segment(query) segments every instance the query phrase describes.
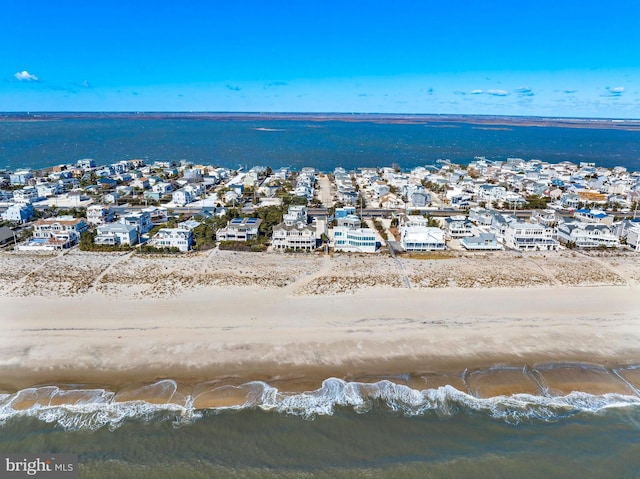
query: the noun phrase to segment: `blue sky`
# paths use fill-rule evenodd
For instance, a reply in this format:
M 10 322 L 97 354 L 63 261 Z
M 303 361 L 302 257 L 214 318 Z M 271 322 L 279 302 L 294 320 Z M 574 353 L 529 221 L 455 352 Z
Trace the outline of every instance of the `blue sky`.
M 0 111 L 240 111 L 440 113 L 640 118 L 640 1 L 537 1 L 533 2 L 457 0 L 387 1 L 364 0 L 290 1 L 109 1 L 32 1 L 4 3 L 0 20 Z

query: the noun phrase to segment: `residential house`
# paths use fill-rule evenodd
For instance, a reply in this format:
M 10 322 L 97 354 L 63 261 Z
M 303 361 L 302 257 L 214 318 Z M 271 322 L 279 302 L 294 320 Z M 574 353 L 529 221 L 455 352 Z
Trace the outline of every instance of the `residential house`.
M 504 231 L 504 242 L 507 247 L 520 251 L 526 251 L 530 250 L 539 251 L 554 251 L 558 249 L 558 242 L 553 239 L 554 230 L 550 227 L 538 224 L 524 222 L 512 217 L 506 219 L 506 227 Z
M 53 234 L 68 232 L 70 231 L 75 233 L 78 237 L 89 228 L 87 223 L 86 223 L 84 218 L 76 218 L 67 215 L 56 217 L 37 220 L 34 224 L 33 237 L 35 238 L 50 238 Z
M 130 186 L 140 189 L 145 190 L 150 188 L 150 183 L 148 178 L 146 177 L 139 177 L 130 182 Z
M 410 226 L 404 225 L 400 227 L 400 242 L 404 250 L 408 252 L 419 252 L 445 250 L 446 246 L 444 237 L 444 233 L 440 228 L 424 226 Z
M 152 187 L 152 191 L 159 194 L 159 195 L 163 196 L 172 192 L 173 189 L 171 184 L 166 182 L 165 182 L 160 181 L 155 183 Z
M 102 224 L 97 227 L 97 234 L 94 239 L 94 243 L 98 245 L 133 245 L 137 243 L 138 234 L 136 226 L 120 223 L 110 223 L 106 224 Z
M 9 175 L 10 184 L 14 186 L 19 185 L 28 185 L 29 181 L 33 179 L 33 173 L 28 170 L 19 170 Z
M 34 187 L 25 187 L 21 189 L 14 191 L 14 201 L 19 202 L 29 202 L 31 203 L 39 201 L 42 199 L 38 193 L 38 190 Z
M 153 225 L 160 224 L 167 222 L 168 218 L 168 213 L 166 207 L 160 207 L 153 206 L 142 209 L 142 211 L 148 213 L 150 217 L 151 222 Z
M 377 243 L 374 230 L 367 228 L 352 229 L 345 227 L 336 227 L 333 229 L 334 237 L 334 250 L 337 251 L 351 252 L 372 253 L 376 252 Z
M 600 210 L 580 209 L 575 211 L 574 218 L 586 223 L 591 223 L 604 224 L 610 226 L 613 224 L 614 217 Z
M 62 186 L 58 183 L 42 183 L 35 186 L 37 193 L 37 197 L 44 198 L 54 196 L 63 192 Z
M 220 241 L 247 241 L 256 239 L 259 234 L 259 227 L 262 222 L 262 219 L 256 218 L 235 218 L 228 222 L 226 227 L 219 229 L 216 233 L 216 238 Z
M 626 238 L 626 242 L 629 247 L 635 251 L 640 251 L 640 224 L 636 224 L 628 230 Z
M 10 228 L 6 226 L 2 226 L 1 228 L 0 226 L 0 246 L 3 246 L 9 243 L 13 243 L 17 240 L 16 233 Z
M 24 243 L 16 246 L 15 249 L 19 251 L 52 251 L 68 249 L 76 245 L 79 241 L 80 236 L 75 230 L 66 230 L 64 231 L 51 231 L 47 237 L 34 237 L 28 240 Z
M 486 226 L 490 226 L 492 222 L 494 214 L 492 210 L 488 210 L 482 207 L 474 207 L 469 210 L 469 220 L 478 225 Z
M 458 215 L 445 218 L 445 232 L 449 238 L 459 238 L 464 237 L 473 236 L 473 226 L 471 221 L 466 217 L 462 215 Z
M 474 251 L 501 250 L 502 246 L 498 243 L 495 233 L 483 232 L 475 236 L 465 237 L 460 240 L 461 245 L 467 250 Z
M 572 243 L 579 248 L 591 248 L 603 246 L 606 247 L 616 247 L 620 245 L 618 237 L 612 233 L 611 229 L 608 225 L 600 223 L 585 223 L 575 219 L 568 219 L 557 226 L 557 236 L 559 241 L 565 244 Z
M 149 211 L 143 210 L 138 211 L 134 211 L 128 212 L 120 217 L 118 221 L 123 224 L 130 225 L 136 227 L 139 237 L 149 232 L 153 225 L 151 220 L 151 216 Z
M 2 219 L 5 221 L 8 221 L 20 223 L 26 223 L 31 220 L 34 216 L 35 212 L 33 207 L 31 203 L 27 202 L 28 203 L 15 203 L 9 206 L 2 215 Z
M 193 236 L 191 231 L 189 230 L 178 228 L 162 228 L 149 240 L 149 245 L 159 248 L 178 248 L 181 252 L 186 252 L 191 249 L 193 241 Z
M 356 213 L 356 208 L 352 206 L 347 206 L 345 207 L 336 208 L 335 210 L 334 217 L 337 219 L 343 218 L 349 215 L 355 215 Z
M 114 216 L 114 212 L 108 207 L 101 205 L 90 205 L 87 209 L 87 221 L 89 224 L 98 225 L 108 223 L 113 221 Z
M 114 192 L 112 193 L 108 193 L 104 195 L 103 199 L 104 203 L 108 204 L 112 204 L 117 203 L 119 197 L 118 193 Z
M 272 245 L 275 250 L 306 250 L 311 251 L 315 249 L 317 244 L 316 229 L 314 226 L 308 225 L 301 222 L 290 224 L 283 223 L 273 227 L 272 241 Z
M 558 223 L 558 218 L 555 210 L 551 209 L 544 209 L 542 210 L 533 210 L 531 214 L 531 222 L 539 224 L 546 226 L 553 227 Z
M 384 194 L 380 198 L 380 207 L 390 209 L 404 209 L 406 205 L 404 201 L 400 197 L 395 194 L 391 193 Z
M 562 207 L 569 209 L 575 209 L 579 207 L 582 201 L 579 195 L 575 193 L 563 193 L 559 200 Z
M 95 168 L 96 166 L 95 160 L 91 159 L 81 159 L 76 162 L 76 167 L 86 169 Z
M 342 216 L 337 219 L 337 226 L 344 227 L 351 229 L 356 229 L 362 226 L 360 217 L 354 214 L 351 214 L 346 216 Z

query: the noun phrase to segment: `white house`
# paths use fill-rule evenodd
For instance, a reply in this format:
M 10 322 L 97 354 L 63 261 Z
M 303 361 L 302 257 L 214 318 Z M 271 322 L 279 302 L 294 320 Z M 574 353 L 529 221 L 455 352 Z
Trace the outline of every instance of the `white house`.
M 574 218 L 587 223 L 596 223 L 603 224 L 611 226 L 613 222 L 614 217 L 600 210 L 580 209 L 575 211 Z
M 504 237 L 505 245 L 510 248 L 521 251 L 534 250 L 549 251 L 558 249 L 558 242 L 553 239 L 553 228 L 539 224 L 525 223 L 512 217 L 506 219 L 506 226 L 504 230 Z
M 604 224 L 590 223 L 585 223 L 574 219 L 574 220 L 567 220 L 559 224 L 557 228 L 557 232 L 558 240 L 563 243 L 573 243 L 580 248 L 592 248 L 601 246 L 612 247 L 618 247 L 620 244 L 617 236 L 613 234 L 610 227 Z
M 173 188 L 171 184 L 166 182 L 163 182 L 159 181 L 161 182 L 156 182 L 152 187 L 153 192 L 161 195 L 165 195 L 171 193 Z
M 110 204 L 117 203 L 119 197 L 118 193 L 112 192 L 114 193 L 108 193 L 104 195 L 103 200 L 105 203 Z
M 94 243 L 100 245 L 133 245 L 137 243 L 137 230 L 135 226 L 121 223 L 110 223 L 97 226 L 97 234 L 94 239 Z
M 193 239 L 191 230 L 177 228 L 162 228 L 153 236 L 149 242 L 149 245 L 160 248 L 169 248 L 174 247 L 183 252 L 188 252 L 191 248 Z
M 128 225 L 135 226 L 138 232 L 138 235 L 142 235 L 147 233 L 152 227 L 151 215 L 148 211 L 142 210 L 140 211 L 129 212 L 119 218 L 119 222 Z
M 486 209 L 481 207 L 474 207 L 469 210 L 469 219 L 478 225 L 490 226 L 492 222 L 493 218 L 493 213 Z
M 424 226 L 405 226 L 400 226 L 400 242 L 404 250 L 408 252 L 433 251 L 440 250 L 445 250 L 446 246 L 444 236 L 444 232 L 439 228 Z
M 259 227 L 262 222 L 262 219 L 256 218 L 235 218 L 228 222 L 226 227 L 219 229 L 216 233 L 216 238 L 220 241 L 249 241 L 257 238 L 259 234 Z
M 635 225 L 628 229 L 627 234 L 626 241 L 628 246 L 630 247 L 635 251 L 640 251 L 640 225 Z
M 33 234 L 34 238 L 50 238 L 54 234 L 72 231 L 78 236 L 88 229 L 88 225 L 83 218 L 74 218 L 71 216 L 61 216 L 57 217 L 37 220 L 34 225 Z
M 26 185 L 33 177 L 33 173 L 28 170 L 19 170 L 9 175 L 10 183 L 12 185 Z
M 374 229 L 366 228 L 352 229 L 345 227 L 336 227 L 333 229 L 334 235 L 334 250 L 337 251 L 353 252 L 374 253 L 376 252 L 376 241 Z
M 114 214 L 111 209 L 102 205 L 90 205 L 87 209 L 87 223 L 95 225 L 104 224 L 113 221 Z
M 299 222 L 292 224 L 283 223 L 273 227 L 272 242 L 273 248 L 277 250 L 306 250 L 311 251 L 315 249 L 317 241 L 315 227 Z
M 464 237 L 473 236 L 473 229 L 471 221 L 462 215 L 458 215 L 445 218 L 445 231 L 447 235 L 451 238 L 460 238 Z
M 184 188 L 173 192 L 172 195 L 172 200 L 175 205 L 180 206 L 184 206 L 189 203 L 191 203 L 195 199 L 191 190 Z
M 33 206 L 29 203 L 14 203 L 6 209 L 4 213 L 2 213 L 2 218 L 4 221 L 8 221 L 21 223 L 25 223 L 31 220 L 34 215 L 34 211 Z
M 23 244 L 18 245 L 14 248 L 20 251 L 53 251 L 67 249 L 77 244 L 80 236 L 75 230 L 67 230 L 63 231 L 54 231 L 50 232 L 48 237 L 33 237 Z

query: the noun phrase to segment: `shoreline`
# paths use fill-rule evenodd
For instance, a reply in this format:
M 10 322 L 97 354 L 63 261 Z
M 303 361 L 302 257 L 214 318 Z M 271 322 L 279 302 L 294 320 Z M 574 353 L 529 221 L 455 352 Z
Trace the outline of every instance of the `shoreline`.
M 0 283 L 0 391 L 13 392 L 36 385 L 51 384 L 101 385 L 114 390 L 169 379 L 185 387 L 218 380 L 279 382 L 298 389 L 293 383 L 318 386 L 329 377 L 353 380 L 358 378 L 429 377 L 442 386 L 442 377 L 459 386 L 463 373 L 476 378 L 464 388 L 479 393 L 531 390 L 531 380 L 490 373 L 497 365 L 512 370 L 535 369 L 550 364 L 574 364 L 576 372 L 548 374 L 558 391 L 579 383 L 593 391 L 618 391 L 621 383 L 609 373 L 583 376 L 584 367 L 612 370 L 640 365 L 640 259 L 635 255 L 548 254 L 460 256 L 436 259 L 401 258 L 402 268 L 386 257 L 261 254 L 214 251 L 188 257 L 153 258 L 72 251 L 58 256 L 0 255 L 0 265 L 7 274 Z M 633 372 L 627 379 L 640 390 L 640 379 Z M 412 289 L 401 280 L 403 274 L 411 279 Z
M 284 296 L 252 288 L 210 288 L 160 300 L 116 300 L 90 295 L 65 300 L 32 298 L 0 298 L 0 305 L 9 317 L 4 320 L 0 361 L 0 383 L 4 389 L 18 389 L 44 383 L 108 384 L 117 388 L 136 383 L 166 379 L 194 383 L 227 377 L 267 381 L 296 377 L 317 382 L 330 377 L 340 378 L 431 373 L 459 375 L 461 371 L 488 369 L 494 366 L 533 367 L 548 363 L 577 363 L 616 367 L 640 365 L 638 298 L 640 287 L 608 287 L 463 289 L 455 288 L 432 291 L 370 289 L 343 296 Z

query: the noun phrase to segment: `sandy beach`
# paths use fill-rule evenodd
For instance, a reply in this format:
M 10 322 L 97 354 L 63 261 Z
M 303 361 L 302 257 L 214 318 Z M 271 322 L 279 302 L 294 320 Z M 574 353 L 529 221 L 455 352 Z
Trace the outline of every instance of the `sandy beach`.
M 40 384 L 102 386 L 126 395 L 143 394 L 147 400 L 165 400 L 199 392 L 201 405 L 221 405 L 247 396 L 241 385 L 254 379 L 280 385 L 280 391 L 315 390 L 328 376 L 367 382 L 385 379 L 421 388 L 450 384 L 479 397 L 519 393 L 567 394 L 579 386 L 582 392 L 636 394 L 640 383 L 635 367 L 640 364 L 640 259 L 630 253 L 593 253 L 449 255 L 393 260 L 386 256 L 253 254 L 215 251 L 187 256 L 167 257 L 70 252 L 61 256 L 0 254 L 2 277 L 0 285 L 0 390 L 10 392 Z M 180 395 L 167 395 L 166 387 L 135 389 L 164 379 L 176 380 Z

